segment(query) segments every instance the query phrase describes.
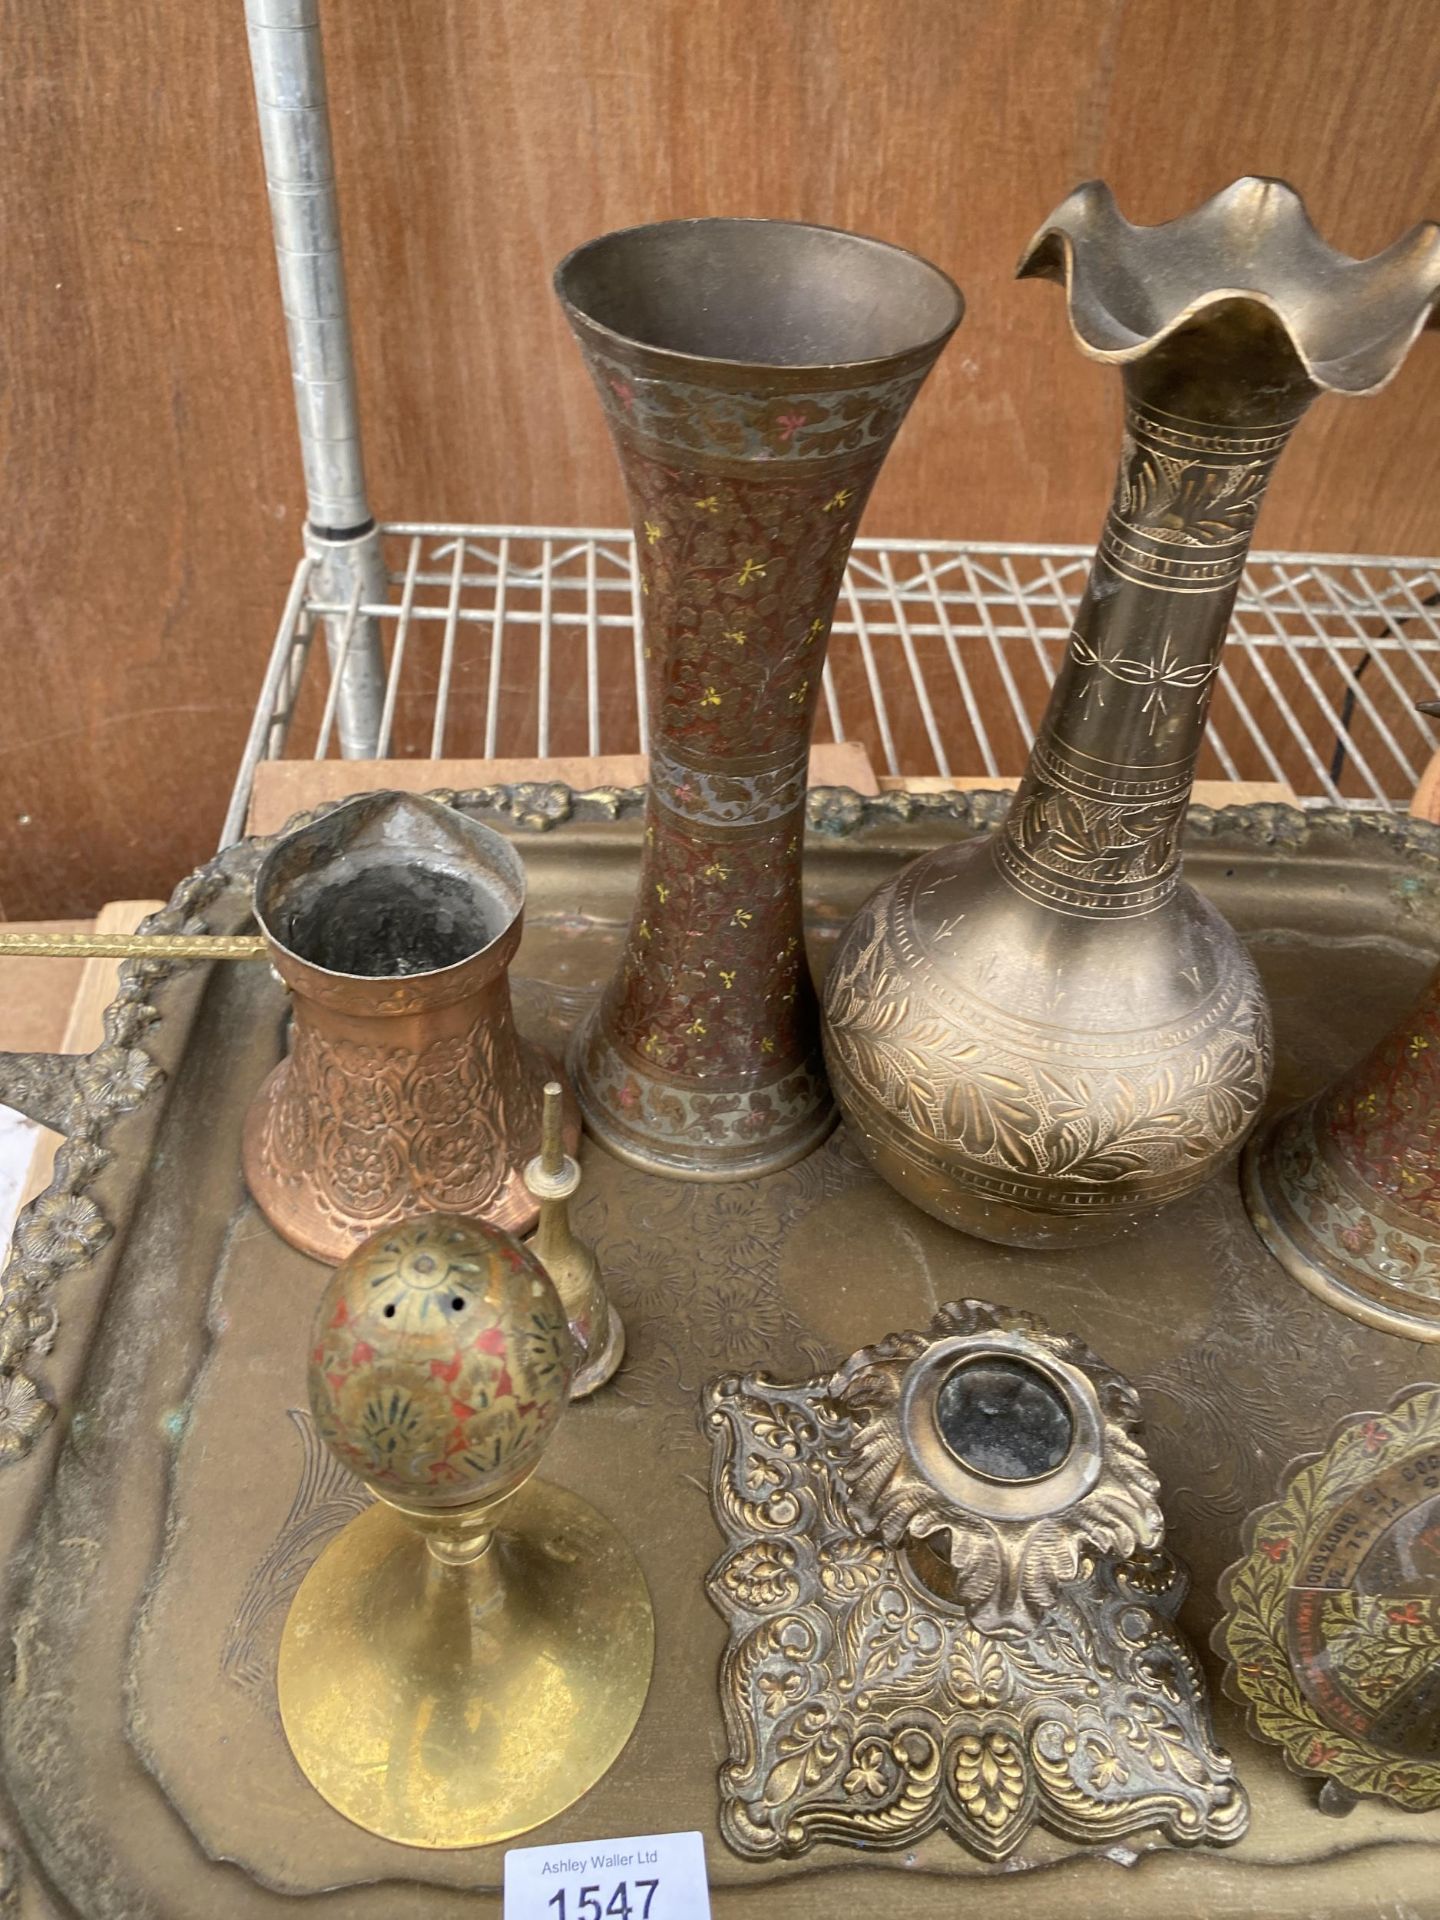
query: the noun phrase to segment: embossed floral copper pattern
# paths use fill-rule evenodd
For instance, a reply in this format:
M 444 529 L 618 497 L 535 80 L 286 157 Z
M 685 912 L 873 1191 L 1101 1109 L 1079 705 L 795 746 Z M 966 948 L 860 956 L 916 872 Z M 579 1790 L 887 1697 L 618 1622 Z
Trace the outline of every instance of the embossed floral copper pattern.
M 398 840 L 405 858 L 421 862 L 424 848 L 406 848 L 405 832 L 454 835 L 460 851 L 498 861 L 499 891 L 485 910 L 504 923 L 478 934 L 485 944 L 455 963 L 406 974 L 353 975 L 312 964 L 270 932 L 275 967 L 293 993 L 290 1052 L 264 1083 L 247 1114 L 242 1158 L 249 1190 L 275 1229 L 308 1254 L 335 1263 L 372 1232 L 426 1209 L 480 1216 L 523 1233 L 538 1211 L 523 1182 L 523 1165 L 539 1144 L 542 1086 L 555 1070 L 547 1055 L 520 1040 L 511 1011 L 508 970 L 522 933 L 523 876 L 518 859 L 501 839 L 434 801 L 372 794 L 352 803 L 353 828 L 329 815 L 303 834 L 325 834 L 317 866 L 352 832 L 360 853 Z M 256 885 L 259 910 L 279 914 L 283 888 L 268 864 Z M 294 835 L 270 857 L 295 864 Z
M 266 1196 L 289 1194 L 317 1217 L 330 1256 L 377 1228 L 425 1207 L 488 1216 L 502 1209 L 524 1217 L 528 1203 L 516 1196 L 507 1142 L 538 1137 L 540 1057 L 528 1057 L 495 995 L 481 993 L 465 1007 L 465 1030 L 415 1046 L 403 1045 L 364 1021 L 351 1021 L 347 1032 L 320 1029 L 306 1013 L 297 1015 L 285 1076 L 268 1084 L 254 1114 L 253 1163 L 268 1173 Z
M 651 766 L 644 863 L 624 955 L 595 1016 L 580 1032 L 573 1057 L 579 1094 L 591 1128 L 620 1154 L 658 1170 L 720 1179 L 785 1166 L 822 1137 L 834 1118 L 820 1058 L 817 1008 L 803 945 L 798 883 L 809 743 L 833 610 L 859 516 L 896 430 L 960 312 L 954 289 L 913 345 L 855 365 L 755 365 L 689 333 L 675 352 L 594 323 L 568 261 L 556 278 L 616 440 L 634 517 L 645 635 Z M 731 242 L 774 237 L 769 222 L 675 223 L 725 229 Z M 897 256 L 913 272 L 948 282 L 909 256 Z M 593 246 L 626 246 L 625 234 Z
M 1246 1155 L 1246 1202 L 1262 1236 L 1291 1273 L 1330 1302 L 1399 1334 L 1440 1341 L 1440 980 L 1437 976 L 1414 1008 L 1368 1055 L 1326 1092 L 1276 1121 Z
M 429 1214 L 370 1238 L 337 1269 L 319 1305 L 309 1367 L 310 1397 L 319 1436 L 340 1460 L 376 1491 L 408 1506 L 456 1506 L 516 1485 L 535 1467 L 568 1396 L 575 1355 L 562 1307 L 542 1266 L 509 1236 L 475 1221 Z
M 1260 1114 L 1271 1075 L 1270 1015 L 1255 965 L 1223 918 L 1182 882 L 1178 846 L 1234 599 L 1268 478 L 1305 408 L 1322 390 L 1367 391 L 1390 378 L 1440 290 L 1440 233 L 1429 229 L 1370 262 L 1349 262 L 1323 245 L 1284 183 L 1245 179 L 1183 219 L 1152 229 L 1131 226 L 1098 183 L 1076 189 L 1031 242 L 1019 272 L 1062 281 L 1078 345 L 1123 371 L 1126 422 L 1115 492 L 1040 733 L 1009 816 L 990 847 L 939 850 L 875 896 L 846 937 L 826 992 L 826 1056 L 836 1096 L 877 1167 L 915 1202 L 955 1225 L 999 1242 L 1040 1247 L 1092 1241 L 1133 1229 L 1235 1156 Z

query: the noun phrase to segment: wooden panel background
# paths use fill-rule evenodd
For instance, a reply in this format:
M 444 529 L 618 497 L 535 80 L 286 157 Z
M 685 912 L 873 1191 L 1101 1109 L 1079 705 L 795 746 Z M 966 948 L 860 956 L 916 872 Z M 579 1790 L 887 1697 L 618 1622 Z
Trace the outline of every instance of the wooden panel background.
M 871 532 L 1089 540 L 1108 496 L 1117 420 L 1115 383 L 1069 346 L 1058 293 L 1009 278 L 1022 243 L 1076 180 L 1104 175 L 1134 219 L 1173 216 L 1242 171 L 1279 172 L 1301 187 L 1328 238 L 1365 254 L 1440 207 L 1440 6 L 1426 0 L 862 0 L 328 0 L 324 20 L 372 494 L 381 515 L 614 523 L 623 509 L 597 410 L 548 288 L 550 268 L 568 247 L 603 229 L 658 217 L 723 212 L 798 217 L 868 230 L 926 252 L 958 277 L 971 311 L 900 441 L 868 515 Z M 0 434 L 7 491 L 0 639 L 0 915 L 81 913 L 107 895 L 160 893 L 212 847 L 299 538 L 302 498 L 239 0 L 1 0 L 4 301 L 0 301 Z M 1283 463 L 1259 531 L 1264 545 L 1440 552 L 1440 337 L 1428 336 L 1394 387 L 1371 401 L 1323 401 Z

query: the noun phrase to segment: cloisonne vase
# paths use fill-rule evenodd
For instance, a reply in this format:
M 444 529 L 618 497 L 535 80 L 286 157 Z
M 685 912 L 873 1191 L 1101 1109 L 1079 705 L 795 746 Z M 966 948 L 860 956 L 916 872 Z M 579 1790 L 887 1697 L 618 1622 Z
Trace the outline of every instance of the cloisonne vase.
M 1277 1119 L 1247 1145 L 1242 1176 L 1246 1203 L 1258 1232 L 1289 1273 L 1327 1301 L 1365 1322 L 1412 1339 L 1440 1341 L 1440 979 L 1437 973 L 1419 1001 L 1364 1059 L 1320 1095 Z
M 997 837 L 929 854 L 870 899 L 844 937 L 826 988 L 826 1057 L 837 1099 L 877 1170 L 917 1203 L 953 1225 L 999 1243 L 1043 1247 L 1099 1241 L 1135 1227 L 1203 1181 L 1240 1148 L 1264 1101 L 1271 1069 L 1270 1015 L 1256 970 L 1229 924 L 1181 878 L 1179 840 L 1226 630 L 1266 483 L 1300 416 L 1318 392 L 1368 393 L 1390 379 L 1427 317 L 1440 267 L 1435 228 L 1420 228 L 1374 259 L 1356 262 L 1324 245 L 1284 182 L 1243 178 L 1185 218 L 1151 229 L 1129 225 L 1102 184 L 1083 185 L 1064 202 L 1028 247 L 1018 273 L 1061 281 L 1080 349 L 1122 370 L 1127 416 L 1116 491 L 1040 734 L 1008 818 Z
M 609 235 L 582 247 L 560 264 L 555 283 L 606 412 L 631 501 L 643 598 L 651 766 L 639 890 L 621 962 L 572 1049 L 572 1070 L 587 1125 L 617 1155 L 654 1171 L 695 1179 L 737 1179 L 781 1168 L 811 1150 L 834 1124 L 803 937 L 799 880 L 810 735 L 836 597 L 864 502 L 909 406 L 964 310 L 961 295 L 945 274 L 909 252 L 840 231 L 781 222 L 719 219 L 661 223 Z

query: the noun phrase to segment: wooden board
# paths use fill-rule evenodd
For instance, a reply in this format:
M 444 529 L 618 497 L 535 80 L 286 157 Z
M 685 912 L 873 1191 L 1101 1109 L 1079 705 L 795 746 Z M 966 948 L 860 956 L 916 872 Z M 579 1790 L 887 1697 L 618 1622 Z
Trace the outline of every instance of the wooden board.
M 597 406 L 548 286 L 565 250 L 605 228 L 671 215 L 739 213 L 808 218 L 872 231 L 927 252 L 963 283 L 971 312 L 902 435 L 866 522 L 869 532 L 1089 541 L 1103 516 L 1118 435 L 1118 382 L 1071 346 L 1058 291 L 1009 277 L 1034 226 L 1078 179 L 1104 174 L 1135 219 L 1171 217 L 1246 168 L 1291 176 L 1336 244 L 1368 253 L 1440 206 L 1440 43 L 1433 0 L 1217 0 L 1202 9 L 1178 0 L 634 0 L 624 8 L 570 0 L 331 0 L 322 8 L 373 501 L 383 515 L 614 525 L 623 503 Z M 16 917 L 76 912 L 105 892 L 160 893 L 212 848 L 299 543 L 304 501 L 239 5 L 1 3 L 6 294 L 0 326 L 0 436 L 8 452 L 7 589 L 0 621 L 0 909 Z M 1262 545 L 1400 552 L 1440 550 L 1440 436 L 1416 429 L 1440 407 L 1440 342 L 1429 336 L 1387 392 L 1355 404 L 1324 400 L 1284 460 L 1258 531 Z
M 578 791 L 604 786 L 633 787 L 645 784 L 649 763 L 646 755 L 616 755 L 600 757 L 535 760 L 393 760 L 362 762 L 270 761 L 256 767 L 246 830 L 250 835 L 277 832 L 295 813 L 354 793 L 387 789 L 415 792 L 447 787 L 459 790 L 532 781 L 565 783 Z M 816 746 L 811 752 L 810 786 L 843 786 L 869 796 L 881 791 L 868 757 L 859 745 L 849 744 Z
M 68 1053 L 90 1052 L 103 1041 L 103 1014 L 115 995 L 121 961 L 101 958 L 85 960 L 1 957 L 7 992 L 13 981 L 14 999 L 7 1006 L 44 1007 L 49 1031 L 26 1046 Z M 158 900 L 108 902 L 89 923 L 73 923 L 98 933 L 132 934 L 143 920 L 164 903 Z M 60 1135 L 47 1128 L 35 1128 L 35 1143 L 18 1205 L 24 1206 L 48 1185 Z M 61 981 L 69 991 L 62 1018 L 56 1019 L 61 1010 L 54 983 Z
M 1284 783 L 1255 781 L 1234 782 L 1199 780 L 1192 789 L 1193 803 L 1214 808 L 1223 806 L 1274 803 L 1298 806 L 1298 798 L 1293 788 Z M 900 777 L 880 775 L 878 783 L 881 792 L 900 790 L 928 794 L 956 791 L 1015 790 L 1019 783 L 1018 778 L 994 778 L 986 776 L 965 776 L 950 778 L 927 776 Z

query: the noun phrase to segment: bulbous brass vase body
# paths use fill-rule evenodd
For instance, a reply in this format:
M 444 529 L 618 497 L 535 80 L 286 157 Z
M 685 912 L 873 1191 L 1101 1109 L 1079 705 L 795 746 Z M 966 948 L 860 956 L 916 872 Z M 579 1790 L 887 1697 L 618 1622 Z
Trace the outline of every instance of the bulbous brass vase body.
M 557 270 L 556 287 L 592 375 L 620 457 L 635 525 L 645 651 L 650 771 L 642 873 L 623 955 L 596 1011 L 578 1033 L 570 1061 L 587 1126 L 616 1155 L 656 1172 L 694 1179 L 737 1179 L 784 1167 L 816 1145 L 835 1121 L 820 1054 L 818 1008 L 804 952 L 799 880 L 809 745 L 833 610 L 859 516 L 901 421 L 963 310 L 958 289 L 935 267 L 902 250 L 833 230 L 764 220 L 675 221 L 606 236 L 577 250 Z
M 1078 188 L 1032 241 L 1019 272 L 1063 281 L 1081 349 L 1122 369 L 1127 416 L 1116 490 L 1046 716 L 1007 821 L 993 839 L 930 854 L 872 896 L 843 939 L 825 991 L 825 1053 L 834 1091 L 863 1149 L 894 1186 L 938 1217 L 987 1239 L 1036 1248 L 1098 1241 L 1129 1230 L 1204 1181 L 1240 1148 L 1264 1101 L 1271 1069 L 1270 1017 L 1256 969 L 1226 921 L 1182 879 L 1178 844 L 1232 605 L 1269 475 L 1306 405 L 1322 389 L 1362 393 L 1385 382 L 1426 320 L 1440 272 L 1436 230 L 1422 228 L 1370 262 L 1353 262 L 1327 248 L 1284 183 L 1248 179 L 1169 226 L 1138 230 L 1122 219 L 1103 185 Z

